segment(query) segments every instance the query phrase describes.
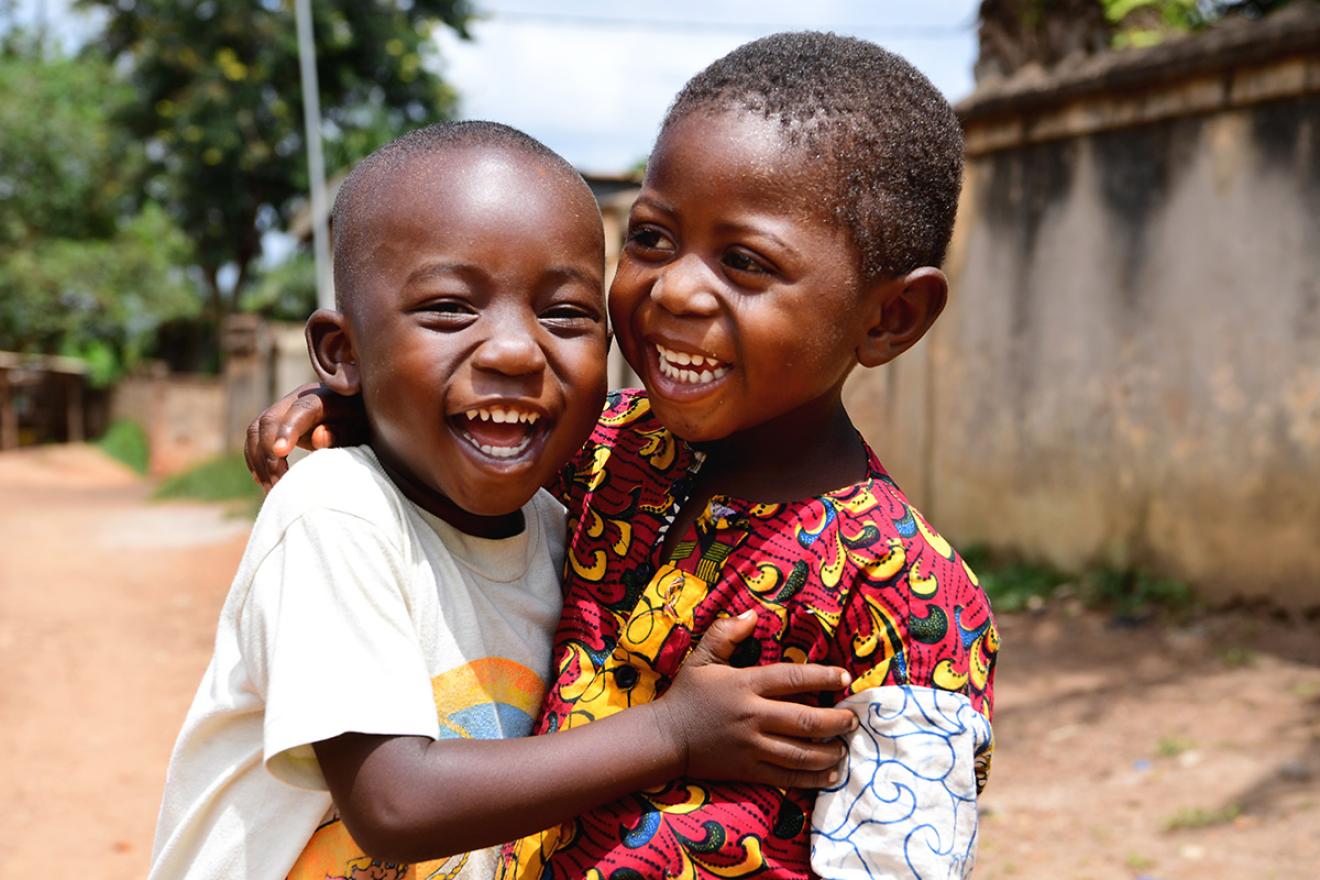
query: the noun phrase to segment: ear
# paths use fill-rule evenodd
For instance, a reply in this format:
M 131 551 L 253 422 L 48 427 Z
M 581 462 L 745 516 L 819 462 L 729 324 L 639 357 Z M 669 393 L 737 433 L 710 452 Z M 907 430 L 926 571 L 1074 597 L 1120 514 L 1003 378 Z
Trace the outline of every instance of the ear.
M 871 307 L 868 311 L 866 334 L 857 349 L 857 362 L 866 367 L 879 366 L 892 360 L 918 342 L 939 316 L 947 302 L 948 282 L 943 273 L 935 267 L 921 267 L 901 277 L 878 281 L 867 293 Z
M 306 324 L 305 335 L 313 366 L 322 383 L 331 390 L 343 396 L 353 396 L 361 392 L 360 375 L 356 356 L 346 320 L 343 314 L 337 311 L 318 309 L 309 318 Z

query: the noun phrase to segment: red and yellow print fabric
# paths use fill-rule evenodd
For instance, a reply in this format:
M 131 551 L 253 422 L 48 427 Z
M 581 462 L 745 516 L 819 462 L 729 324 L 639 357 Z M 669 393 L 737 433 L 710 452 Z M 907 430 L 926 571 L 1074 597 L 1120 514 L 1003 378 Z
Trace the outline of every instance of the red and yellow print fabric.
M 677 542 L 672 560 L 658 559 L 667 519 L 684 498 L 698 462 L 693 451 L 657 423 L 642 392 L 613 394 L 590 442 L 565 475 L 563 494 L 570 514 L 564 609 L 553 652 L 557 679 L 550 688 L 535 730 L 541 733 L 578 726 L 662 695 L 691 647 L 715 619 L 753 608 L 760 614 L 757 630 L 733 656 L 736 665 L 810 661 L 844 666 L 853 674 L 852 692 L 883 685 L 921 685 L 963 693 L 981 713 L 990 714 L 998 637 L 987 601 L 970 569 L 912 507 L 869 450 L 869 476 L 857 485 L 801 501 L 769 504 L 717 496 Z M 501 878 L 734 878 L 767 872 L 774 877 L 809 877 L 811 791 L 681 779 L 659 788 L 636 793 L 506 847 L 501 862 Z M 830 705 L 846 694 L 820 695 Z M 988 753 L 977 774 L 983 783 Z

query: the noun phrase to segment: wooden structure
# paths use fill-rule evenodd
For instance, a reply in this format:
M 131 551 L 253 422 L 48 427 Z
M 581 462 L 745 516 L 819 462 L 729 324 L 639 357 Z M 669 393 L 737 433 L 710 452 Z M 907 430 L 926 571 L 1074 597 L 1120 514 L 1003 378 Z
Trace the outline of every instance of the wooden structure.
M 66 357 L 30 355 L 0 351 L 0 450 L 8 450 L 29 443 L 56 440 L 81 443 L 85 438 L 85 422 L 84 403 L 86 384 L 86 367 L 80 360 Z

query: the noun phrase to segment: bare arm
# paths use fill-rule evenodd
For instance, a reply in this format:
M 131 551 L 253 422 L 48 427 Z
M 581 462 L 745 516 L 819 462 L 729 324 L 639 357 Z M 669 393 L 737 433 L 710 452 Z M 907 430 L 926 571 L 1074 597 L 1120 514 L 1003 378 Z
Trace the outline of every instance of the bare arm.
M 857 718 L 846 710 L 813 708 L 772 698 L 791 694 L 838 690 L 847 685 L 847 673 L 837 668 L 787 663 L 741 670 L 726 666 L 735 644 L 753 631 L 755 617 L 750 614 L 717 622 L 705 636 L 663 698 L 572 730 L 522 739 L 476 741 L 347 734 L 314 744 L 322 770 L 348 831 L 373 856 L 404 862 L 415 862 L 500 843 L 555 825 L 596 805 L 680 776 L 760 782 L 785 787 L 819 787 L 833 783 L 845 749 L 838 741 L 819 742 L 854 730 Z

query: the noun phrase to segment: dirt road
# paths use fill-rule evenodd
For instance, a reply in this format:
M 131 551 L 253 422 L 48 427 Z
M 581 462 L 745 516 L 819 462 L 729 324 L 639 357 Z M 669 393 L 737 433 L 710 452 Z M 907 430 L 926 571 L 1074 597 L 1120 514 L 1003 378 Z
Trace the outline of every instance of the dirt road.
M 1102 617 L 1060 604 L 1044 613 L 1002 618 L 1005 648 L 998 676 L 995 765 L 985 798 L 977 878 L 1227 880 L 1320 878 L 1320 628 L 1257 616 L 1220 615 L 1175 628 L 1116 628 Z M 0 715 L 0 785 L 6 793 L 0 819 L 7 875 L 121 879 L 144 877 L 165 764 L 170 747 L 209 656 L 216 615 L 243 547 L 247 527 L 216 506 L 150 502 L 148 484 L 87 448 L 55 447 L 0 455 Z

